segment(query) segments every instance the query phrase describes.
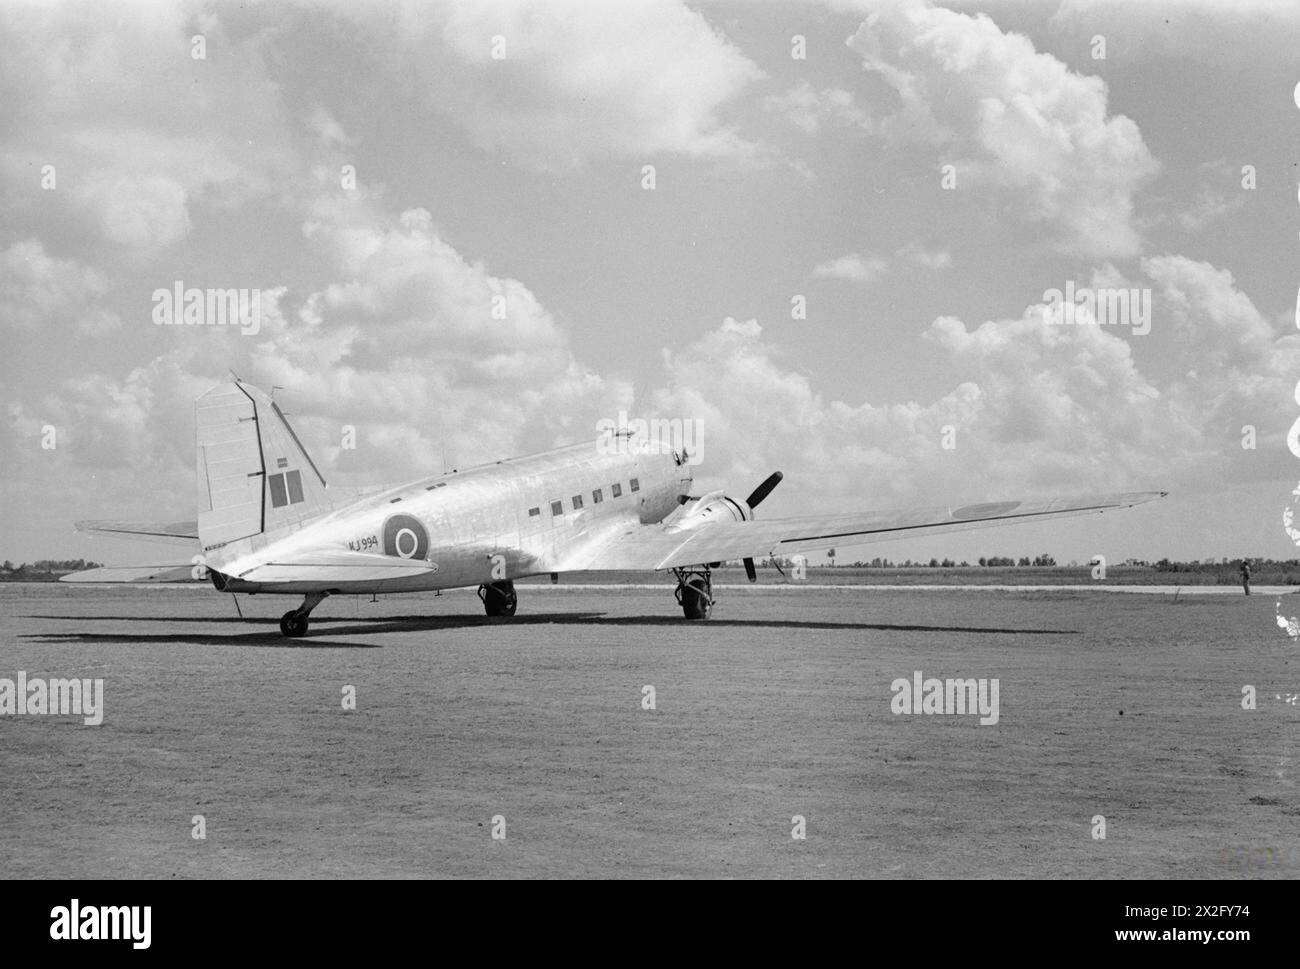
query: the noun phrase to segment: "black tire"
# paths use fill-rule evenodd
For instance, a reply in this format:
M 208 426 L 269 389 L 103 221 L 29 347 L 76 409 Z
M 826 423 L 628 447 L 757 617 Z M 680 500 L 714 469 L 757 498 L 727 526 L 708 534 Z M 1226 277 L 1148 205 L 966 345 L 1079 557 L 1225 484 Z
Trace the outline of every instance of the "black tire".
M 483 602 L 486 615 L 493 617 L 509 617 L 515 615 L 517 607 L 517 595 L 512 581 L 507 580 L 500 582 L 488 584 L 481 587 L 480 596 Z
M 712 602 L 708 595 L 697 585 L 686 583 L 681 586 L 681 602 L 684 616 L 688 620 L 706 620 L 710 618 L 712 609 Z
M 297 638 L 305 635 L 308 628 L 308 617 L 300 614 L 297 609 L 283 614 L 280 623 L 280 628 L 283 635 L 290 638 Z

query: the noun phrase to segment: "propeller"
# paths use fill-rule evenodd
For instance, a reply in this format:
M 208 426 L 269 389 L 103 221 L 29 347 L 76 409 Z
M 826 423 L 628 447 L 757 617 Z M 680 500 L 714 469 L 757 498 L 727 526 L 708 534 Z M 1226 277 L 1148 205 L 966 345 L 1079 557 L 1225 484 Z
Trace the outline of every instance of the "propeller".
M 748 506 L 752 509 L 759 505 L 783 479 L 783 473 L 779 471 L 773 473 L 758 486 L 751 494 L 747 500 Z
M 760 484 L 751 494 L 746 502 L 751 511 L 761 503 L 783 479 L 783 473 L 779 471 L 773 473 Z M 748 579 L 752 583 L 756 582 L 757 578 L 755 565 L 752 557 L 745 557 L 743 561 Z

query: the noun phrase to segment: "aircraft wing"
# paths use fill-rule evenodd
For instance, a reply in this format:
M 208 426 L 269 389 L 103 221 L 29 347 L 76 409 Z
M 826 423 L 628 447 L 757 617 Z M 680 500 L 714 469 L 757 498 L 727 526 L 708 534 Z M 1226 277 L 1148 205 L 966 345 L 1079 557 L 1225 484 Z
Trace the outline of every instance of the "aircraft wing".
M 81 571 L 62 576 L 58 581 L 73 583 L 162 583 L 185 582 L 206 582 L 208 579 L 195 579 L 192 573 L 195 566 L 188 564 L 179 564 L 113 567 L 105 567 Z
M 1130 507 L 1165 496 L 1166 492 L 1131 492 L 1039 500 L 990 502 L 955 507 L 947 506 L 841 515 L 711 522 L 692 528 L 686 523 L 632 526 L 570 552 L 555 570 L 660 570 L 749 557 L 781 556 L 839 546 L 853 546 L 911 536 L 1089 514 Z
M 198 541 L 197 521 L 159 522 L 137 521 L 77 521 L 73 524 L 77 531 L 125 539 L 188 545 L 196 545 Z

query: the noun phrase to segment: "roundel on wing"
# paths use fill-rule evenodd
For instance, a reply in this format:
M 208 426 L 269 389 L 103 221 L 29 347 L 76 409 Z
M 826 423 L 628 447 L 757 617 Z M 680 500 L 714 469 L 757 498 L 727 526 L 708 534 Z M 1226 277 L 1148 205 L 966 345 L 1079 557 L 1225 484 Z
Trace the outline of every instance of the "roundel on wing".
M 429 543 L 426 529 L 419 520 L 410 515 L 400 514 L 391 517 L 385 521 L 383 529 L 383 546 L 385 554 L 408 559 L 423 559 L 427 556 Z

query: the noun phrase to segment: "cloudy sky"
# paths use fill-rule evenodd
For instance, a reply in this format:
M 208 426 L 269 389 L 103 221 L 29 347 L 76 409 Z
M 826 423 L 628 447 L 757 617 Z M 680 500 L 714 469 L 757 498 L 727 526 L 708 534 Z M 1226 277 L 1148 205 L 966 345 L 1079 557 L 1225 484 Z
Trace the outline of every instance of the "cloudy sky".
M 770 515 L 1113 490 L 1169 489 L 1162 506 L 1067 526 L 1012 529 L 878 546 L 870 556 L 1054 553 L 1060 559 L 1298 554 L 1280 524 L 1298 473 L 1285 436 L 1300 415 L 1296 259 L 1299 6 L 1287 0 L 980 2 L 680 3 L 1 3 L 0 7 L 0 374 L 3 384 L 1 557 L 147 561 L 158 553 L 73 534 L 75 518 L 193 518 L 193 398 L 231 371 L 275 393 L 332 483 L 390 482 L 593 437 L 601 419 L 660 417 L 698 421 L 703 460 L 696 481 L 743 496 L 771 469 L 788 475 L 762 511 Z M 153 292 L 177 286 L 260 290 L 261 328 L 155 325 Z M 1073 284 L 1150 290 L 1150 328 L 1052 324 L 1043 294 Z

